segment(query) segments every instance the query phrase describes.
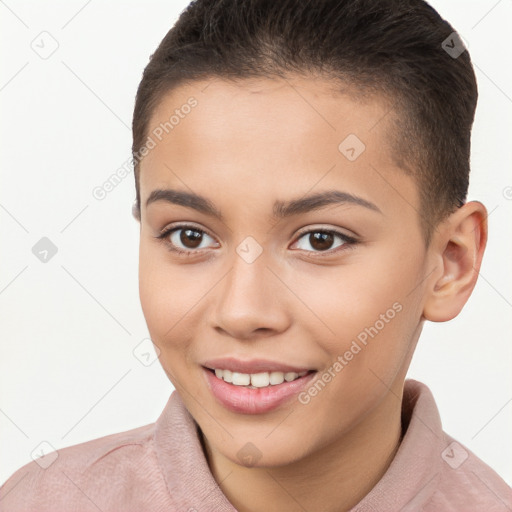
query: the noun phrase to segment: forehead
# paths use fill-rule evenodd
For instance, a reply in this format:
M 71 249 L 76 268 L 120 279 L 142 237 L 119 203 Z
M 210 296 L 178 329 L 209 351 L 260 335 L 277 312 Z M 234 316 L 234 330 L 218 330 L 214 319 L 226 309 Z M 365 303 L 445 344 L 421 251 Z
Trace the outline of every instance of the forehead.
M 200 158 L 214 149 L 216 154 L 229 153 L 230 158 L 242 153 L 246 158 L 251 152 L 258 152 L 260 160 L 266 156 L 289 158 L 293 156 L 283 144 L 300 142 L 300 147 L 292 147 L 298 158 L 308 155 L 313 158 L 319 146 L 324 150 L 328 148 L 337 157 L 339 153 L 339 144 L 348 134 L 356 134 L 367 145 L 379 145 L 381 153 L 385 142 L 380 130 L 373 130 L 391 110 L 383 97 L 370 97 L 356 96 L 356 91 L 346 87 L 343 92 L 335 92 L 331 82 L 303 78 L 249 79 L 230 82 L 217 78 L 209 80 L 194 82 L 171 90 L 159 103 L 149 124 L 149 132 L 168 122 L 175 111 L 190 110 L 189 114 L 181 114 L 178 124 L 174 124 L 167 135 L 178 143 L 187 142 L 189 147 L 194 149 L 194 157 Z M 198 104 L 192 109 L 184 108 L 192 97 Z M 236 142 L 244 143 L 242 147 L 237 147 Z M 264 153 L 259 152 L 262 147 L 266 147 Z
M 142 160 L 140 184 L 143 202 L 154 187 L 185 186 L 206 195 L 213 187 L 238 193 L 243 189 L 246 198 L 256 200 L 259 193 L 267 195 L 271 189 L 278 195 L 285 190 L 291 195 L 307 191 L 319 184 L 319 188 L 341 186 L 361 195 L 372 193 L 386 182 L 395 184 L 382 191 L 382 201 L 396 201 L 396 184 L 408 188 L 409 200 L 417 203 L 416 192 L 409 178 L 396 167 L 388 142 L 391 115 L 389 103 L 382 97 L 358 95 L 356 90 L 347 88 L 338 93 L 328 81 L 303 78 L 255 79 L 230 82 L 217 78 L 180 85 L 164 96 L 153 113 L 147 132 L 156 144 Z

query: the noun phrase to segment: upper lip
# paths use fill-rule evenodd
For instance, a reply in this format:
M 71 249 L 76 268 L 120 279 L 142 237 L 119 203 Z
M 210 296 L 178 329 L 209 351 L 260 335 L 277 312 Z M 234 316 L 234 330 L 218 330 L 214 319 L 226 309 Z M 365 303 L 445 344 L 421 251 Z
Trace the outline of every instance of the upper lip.
M 241 360 L 231 357 L 222 357 L 208 360 L 201 364 L 210 369 L 217 369 L 228 370 L 240 373 L 250 374 L 262 372 L 284 372 L 282 373 L 292 372 L 299 373 L 312 370 L 311 368 L 306 367 L 292 366 L 288 364 L 270 360 L 262 359 Z

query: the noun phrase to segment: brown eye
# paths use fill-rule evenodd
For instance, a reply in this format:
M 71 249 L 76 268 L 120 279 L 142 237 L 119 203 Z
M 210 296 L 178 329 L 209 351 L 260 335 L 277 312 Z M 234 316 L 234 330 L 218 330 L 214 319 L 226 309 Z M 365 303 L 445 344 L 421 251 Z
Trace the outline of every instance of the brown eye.
M 181 229 L 176 231 L 181 232 L 179 236 L 180 242 L 186 247 L 192 249 L 196 249 L 200 245 L 203 233 L 197 230 L 189 229 Z
M 358 243 L 356 239 L 337 231 L 331 230 L 316 229 L 304 232 L 299 237 L 297 243 L 298 248 L 314 254 L 324 252 L 329 253 L 333 253 Z M 307 246 L 308 244 L 314 250 L 309 250 Z M 337 238 L 340 242 L 336 245 L 336 240 Z
M 309 242 L 312 247 L 320 251 L 330 249 L 333 243 L 334 239 L 333 235 L 329 233 L 325 232 L 317 232 L 313 233 L 310 233 L 309 238 Z
M 191 225 L 178 225 L 164 230 L 157 238 L 162 240 L 167 246 L 169 250 L 179 253 L 190 255 L 200 251 L 205 245 L 201 246 L 206 238 L 214 239 L 204 231 Z

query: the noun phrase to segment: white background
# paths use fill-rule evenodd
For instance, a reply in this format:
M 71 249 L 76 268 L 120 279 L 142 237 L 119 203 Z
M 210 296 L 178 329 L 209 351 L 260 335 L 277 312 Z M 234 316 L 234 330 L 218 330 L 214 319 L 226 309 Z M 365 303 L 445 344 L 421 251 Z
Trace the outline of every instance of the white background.
M 132 112 L 137 85 L 148 59 L 189 1 L 95 1 L 40 2 L 0 1 L 1 101 L 2 108 L 1 141 L 0 233 L 1 247 L 0 278 L 0 483 L 28 460 L 41 441 L 47 441 L 56 449 L 151 423 L 157 419 L 173 389 L 158 362 L 144 367 L 132 352 L 148 334 L 138 297 L 138 225 L 130 215 L 135 193 L 132 173 L 101 202 L 93 197 L 92 189 L 107 180 L 130 156 Z M 462 313 L 451 322 L 426 325 L 408 376 L 426 382 L 437 400 L 445 430 L 479 456 L 512 485 L 512 293 L 511 283 L 512 239 L 511 234 L 512 203 L 503 192 L 512 185 L 511 167 L 512 83 L 511 0 L 447 1 L 431 2 L 465 39 L 475 66 L 480 94 L 473 134 L 471 198 L 481 200 L 489 209 L 490 238 L 477 287 Z M 60 45 L 50 58 L 42 59 L 30 46 L 44 30 Z M 47 264 L 38 261 L 31 249 L 44 235 L 58 247 L 58 252 Z M 46 34 L 46 48 L 53 44 Z

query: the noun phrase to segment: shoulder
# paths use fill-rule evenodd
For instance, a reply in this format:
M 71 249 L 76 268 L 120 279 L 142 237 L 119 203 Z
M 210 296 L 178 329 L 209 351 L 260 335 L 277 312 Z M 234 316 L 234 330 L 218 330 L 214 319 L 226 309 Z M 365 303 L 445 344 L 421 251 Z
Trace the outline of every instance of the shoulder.
M 512 489 L 495 471 L 460 442 L 443 432 L 446 447 L 441 454 L 443 461 L 438 477 L 438 482 L 436 490 L 432 497 L 426 510 L 481 510 L 487 512 L 498 512 L 512 510 Z M 450 508 L 451 504 L 455 508 Z
M 153 442 L 155 423 L 123 432 L 112 434 L 51 452 L 26 464 L 13 473 L 0 488 L 0 510 L 18 511 L 25 510 L 58 510 L 58 505 L 81 510 L 107 510 L 111 494 L 119 494 L 120 489 L 124 495 L 129 485 L 149 477 L 152 481 L 152 485 L 158 485 L 158 467 Z

